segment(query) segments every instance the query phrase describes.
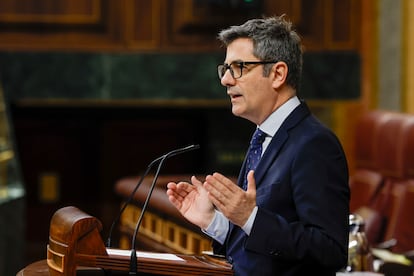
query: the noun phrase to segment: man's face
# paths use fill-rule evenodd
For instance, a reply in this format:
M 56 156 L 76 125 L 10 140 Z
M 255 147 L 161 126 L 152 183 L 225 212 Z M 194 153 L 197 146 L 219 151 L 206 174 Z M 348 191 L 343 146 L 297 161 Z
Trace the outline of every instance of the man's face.
M 227 93 L 231 100 L 233 114 L 249 120 L 256 124 L 260 124 L 274 111 L 278 93 L 272 87 L 273 74 L 271 73 L 268 78 L 263 76 L 263 65 L 246 65 L 242 70 L 242 76 L 236 79 L 232 77 L 230 70 L 227 70 L 221 80 L 221 84 L 227 88 Z M 253 44 L 251 40 L 246 38 L 238 38 L 228 45 L 226 54 L 225 63 L 230 64 L 239 61 L 261 61 L 253 55 Z

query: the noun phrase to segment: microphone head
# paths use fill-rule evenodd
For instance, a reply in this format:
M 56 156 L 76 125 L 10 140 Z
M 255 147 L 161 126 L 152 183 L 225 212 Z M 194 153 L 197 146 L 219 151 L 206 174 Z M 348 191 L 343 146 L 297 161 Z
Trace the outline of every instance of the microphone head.
M 192 144 L 194 145 L 190 145 L 184 148 L 187 148 L 185 149 L 192 150 L 199 149 L 200 147 L 200 145 L 198 144 Z
M 168 158 L 179 154 L 194 150 L 198 149 L 201 147 L 197 144 L 193 144 L 182 148 L 171 151 L 163 156 L 165 157 L 163 158 Z

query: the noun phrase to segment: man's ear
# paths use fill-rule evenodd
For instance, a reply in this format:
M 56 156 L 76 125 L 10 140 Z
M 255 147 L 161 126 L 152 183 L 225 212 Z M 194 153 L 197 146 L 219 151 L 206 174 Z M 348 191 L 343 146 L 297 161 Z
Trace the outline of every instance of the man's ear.
M 272 85 L 274 89 L 277 89 L 284 85 L 286 82 L 288 71 L 288 67 L 286 63 L 282 61 L 278 61 L 280 62 L 275 63 L 272 68 L 271 74 L 273 78 L 273 80 Z

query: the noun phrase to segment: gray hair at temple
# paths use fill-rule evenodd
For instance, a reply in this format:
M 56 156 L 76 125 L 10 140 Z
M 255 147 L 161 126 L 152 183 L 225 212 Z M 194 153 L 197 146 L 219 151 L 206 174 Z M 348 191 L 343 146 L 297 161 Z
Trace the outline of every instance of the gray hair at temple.
M 274 60 L 283 61 L 287 64 L 288 68 L 287 84 L 296 89 L 298 89 L 300 82 L 302 70 L 302 49 L 301 40 L 298 34 L 293 30 L 292 23 L 286 20 L 284 15 L 281 16 L 247 20 L 244 24 L 230 27 L 219 32 L 218 39 L 227 47 L 230 43 L 239 38 L 248 38 L 252 40 L 253 44 L 253 55 L 259 59 L 264 61 L 269 60 Z M 263 66 L 263 75 L 267 77 L 273 64 L 268 64 Z

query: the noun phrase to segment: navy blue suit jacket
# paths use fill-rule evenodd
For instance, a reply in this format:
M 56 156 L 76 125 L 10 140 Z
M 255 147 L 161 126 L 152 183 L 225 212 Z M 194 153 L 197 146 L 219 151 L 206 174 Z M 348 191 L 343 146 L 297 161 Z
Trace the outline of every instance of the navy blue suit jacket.
M 213 241 L 214 252 L 227 256 L 228 261 L 232 263 L 236 275 L 335 275 L 335 271 L 345 266 L 347 261 L 349 200 L 348 169 L 345 155 L 337 137 L 311 114 L 306 104 L 302 102 L 288 117 L 272 139 L 257 167 L 255 173 L 258 211 L 249 237 L 241 228 L 230 223 L 230 230 L 223 245 Z M 238 182 L 242 184 L 245 173 L 245 165 L 243 163 Z

